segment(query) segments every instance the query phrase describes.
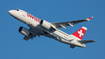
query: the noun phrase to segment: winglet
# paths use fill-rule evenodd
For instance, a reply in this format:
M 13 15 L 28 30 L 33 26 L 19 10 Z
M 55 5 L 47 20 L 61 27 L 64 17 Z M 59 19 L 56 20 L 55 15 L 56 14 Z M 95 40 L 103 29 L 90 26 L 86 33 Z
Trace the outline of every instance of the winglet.
M 92 17 L 85 19 L 88 21 L 92 19 L 93 17 L 92 15 Z

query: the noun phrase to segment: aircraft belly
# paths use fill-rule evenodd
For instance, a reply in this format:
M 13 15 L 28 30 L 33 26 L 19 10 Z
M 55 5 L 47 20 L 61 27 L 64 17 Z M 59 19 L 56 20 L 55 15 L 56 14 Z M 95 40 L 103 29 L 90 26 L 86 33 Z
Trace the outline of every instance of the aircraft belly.
M 67 40 L 61 39 L 63 40 L 60 40 L 58 41 L 69 45 L 75 45 L 76 46 L 85 48 L 86 46 L 83 44 L 76 42 L 71 42 Z
M 60 42 L 65 43 L 70 45 L 73 44 L 72 42 L 68 41 L 65 37 L 65 35 L 61 34 L 63 35 L 58 35 L 54 33 L 53 32 L 54 39 Z
M 65 35 L 61 34 L 63 35 L 58 35 L 60 34 L 56 32 L 54 33 L 53 34 L 55 38 L 54 39 L 60 42 L 70 45 L 82 46 L 80 43 L 75 41 L 76 40 L 71 39 L 71 40 L 65 37 Z

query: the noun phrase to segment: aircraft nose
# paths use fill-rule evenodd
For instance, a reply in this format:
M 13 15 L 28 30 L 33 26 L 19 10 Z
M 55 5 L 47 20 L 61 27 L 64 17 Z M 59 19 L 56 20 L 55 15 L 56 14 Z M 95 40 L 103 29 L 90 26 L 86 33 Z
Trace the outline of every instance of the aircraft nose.
M 15 11 L 14 10 L 10 10 L 8 11 L 10 15 L 14 15 Z

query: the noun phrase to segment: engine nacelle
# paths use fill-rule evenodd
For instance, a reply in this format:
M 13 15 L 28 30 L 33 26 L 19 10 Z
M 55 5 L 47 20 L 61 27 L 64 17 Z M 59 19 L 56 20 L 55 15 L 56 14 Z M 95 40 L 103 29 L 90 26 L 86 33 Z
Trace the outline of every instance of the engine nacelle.
M 55 31 L 56 29 L 52 24 L 44 20 L 42 20 L 41 19 L 40 24 L 42 27 L 42 28 L 51 32 Z
M 23 27 L 20 27 L 19 30 L 20 33 L 26 36 L 29 36 L 30 34 L 29 30 Z
M 51 27 L 51 23 L 48 22 L 44 20 L 41 20 L 40 23 L 40 25 L 47 29 L 50 29 Z

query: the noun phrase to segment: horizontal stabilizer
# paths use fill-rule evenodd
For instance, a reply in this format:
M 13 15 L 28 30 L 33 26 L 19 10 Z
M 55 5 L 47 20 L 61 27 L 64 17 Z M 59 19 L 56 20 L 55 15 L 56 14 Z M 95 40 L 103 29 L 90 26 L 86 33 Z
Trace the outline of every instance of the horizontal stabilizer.
M 79 40 L 78 42 L 82 43 L 86 43 L 95 42 L 95 40 Z

